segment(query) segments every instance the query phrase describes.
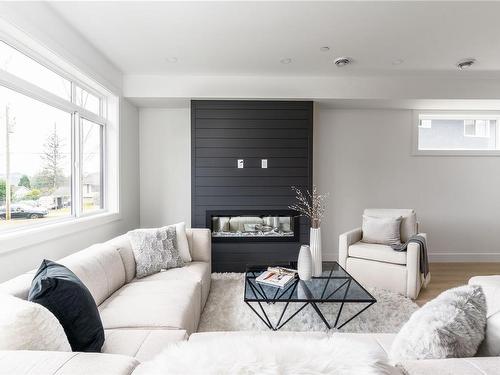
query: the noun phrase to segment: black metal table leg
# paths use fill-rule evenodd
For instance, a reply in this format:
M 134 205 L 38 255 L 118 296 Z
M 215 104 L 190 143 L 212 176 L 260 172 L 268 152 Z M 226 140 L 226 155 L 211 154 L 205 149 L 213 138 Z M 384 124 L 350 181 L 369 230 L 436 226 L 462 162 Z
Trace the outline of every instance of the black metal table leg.
M 308 302 L 307 302 L 301 307 L 293 314 L 284 322 L 279 326 L 275 329 L 278 330 L 280 329 L 294 317 L 303 309 L 310 303 Z
M 338 312 L 335 322 L 334 327 L 337 327 L 338 322 L 344 306 L 344 300 L 342 302 Z M 351 284 L 351 279 L 349 279 L 344 295 L 343 300 L 346 298 L 348 292 Z
M 346 321 L 338 327 L 336 328 L 339 329 L 340 329 L 352 320 L 358 316 L 367 309 L 375 303 L 376 302 L 371 302 L 373 303 L 370 303 L 353 316 Z
M 246 302 L 246 303 L 251 309 L 259 318 L 269 329 L 273 329 L 273 327 L 266 322 L 261 316 L 254 308 L 249 302 Z
M 322 320 L 328 329 L 331 329 L 331 327 L 330 325 L 320 310 L 316 304 L 317 303 L 310 302 L 311 305 Z

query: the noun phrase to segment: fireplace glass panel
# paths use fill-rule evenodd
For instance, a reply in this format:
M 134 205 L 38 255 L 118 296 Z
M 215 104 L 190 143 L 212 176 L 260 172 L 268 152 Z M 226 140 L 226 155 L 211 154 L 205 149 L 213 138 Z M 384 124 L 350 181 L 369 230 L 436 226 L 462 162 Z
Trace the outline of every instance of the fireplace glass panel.
M 285 215 L 234 215 L 230 216 L 212 216 L 212 237 L 222 238 L 245 237 L 294 237 L 294 217 Z

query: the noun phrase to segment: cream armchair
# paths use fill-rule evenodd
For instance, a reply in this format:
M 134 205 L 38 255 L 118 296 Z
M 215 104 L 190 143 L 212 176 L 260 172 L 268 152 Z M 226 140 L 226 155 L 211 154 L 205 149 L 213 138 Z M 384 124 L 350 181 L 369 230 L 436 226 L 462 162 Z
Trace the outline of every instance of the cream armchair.
M 362 236 L 361 227 L 339 235 L 339 264 L 364 286 L 387 289 L 401 294 L 412 299 L 417 299 L 422 285 L 420 270 L 420 246 L 414 242 L 409 244 L 406 252 L 396 252 L 389 246 L 361 242 Z M 413 209 L 365 209 L 364 215 L 383 217 L 402 217 L 401 228 L 401 242 L 406 241 L 418 232 L 416 215 Z M 426 233 L 418 233 L 426 238 Z

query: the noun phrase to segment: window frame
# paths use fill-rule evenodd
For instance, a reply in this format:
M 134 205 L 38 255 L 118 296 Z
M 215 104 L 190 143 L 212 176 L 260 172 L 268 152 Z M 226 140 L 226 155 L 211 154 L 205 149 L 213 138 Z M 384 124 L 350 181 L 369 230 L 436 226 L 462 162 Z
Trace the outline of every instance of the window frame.
M 496 131 L 497 142 L 500 146 L 500 117 L 500 111 L 482 110 L 426 110 L 413 110 L 412 113 L 411 129 L 412 145 L 411 155 L 414 156 L 500 156 L 500 149 L 494 150 L 420 150 L 418 145 L 419 141 L 419 133 L 421 116 L 447 119 L 455 117 L 461 119 L 497 119 L 497 133 Z
M 68 232 L 77 231 L 77 225 L 91 226 L 121 218 L 119 201 L 119 160 L 119 97 L 73 67 L 71 73 L 58 65 L 69 67 L 65 61 L 58 58 L 50 59 L 0 30 L 0 41 L 19 51 L 39 64 L 59 75 L 71 83 L 71 97 L 69 101 L 32 83 L 4 70 L 0 70 L 0 85 L 33 99 L 66 112 L 70 114 L 72 119 L 71 128 L 71 149 L 72 157 L 71 196 L 72 204 L 70 216 L 11 229 L 0 230 L 1 253 L 20 247 L 13 242 L 20 235 L 35 233 L 44 234 L 39 237 L 47 239 L 54 238 L 67 234 L 59 231 L 62 226 L 66 227 Z M 84 198 L 81 192 L 81 172 L 79 158 L 81 137 L 75 134 L 81 130 L 81 117 L 100 126 L 101 136 L 100 150 L 101 154 L 101 208 L 85 213 L 80 205 L 74 203 Z M 99 115 L 75 104 L 75 90 L 77 86 L 85 90 L 99 98 Z M 29 45 L 35 44 L 34 40 L 26 39 Z M 46 51 L 44 47 L 36 45 L 36 49 Z M 47 56 L 54 57 L 51 51 L 47 50 Z M 78 77 L 85 77 L 85 81 Z M 108 175 L 108 171 L 112 171 L 116 170 Z M 24 242 L 23 246 L 30 245 Z

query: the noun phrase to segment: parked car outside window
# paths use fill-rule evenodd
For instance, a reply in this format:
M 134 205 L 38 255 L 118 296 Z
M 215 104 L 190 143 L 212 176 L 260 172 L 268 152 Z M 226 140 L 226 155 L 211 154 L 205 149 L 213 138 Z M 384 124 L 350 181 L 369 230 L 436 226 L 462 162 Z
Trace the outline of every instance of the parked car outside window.
M 21 218 L 25 218 L 34 219 L 41 218 L 45 217 L 49 212 L 45 209 L 40 207 L 36 207 L 28 205 L 13 204 L 10 208 L 11 216 L 12 219 Z M 0 219 L 5 221 L 6 215 L 6 207 L 1 205 L 0 210 Z

